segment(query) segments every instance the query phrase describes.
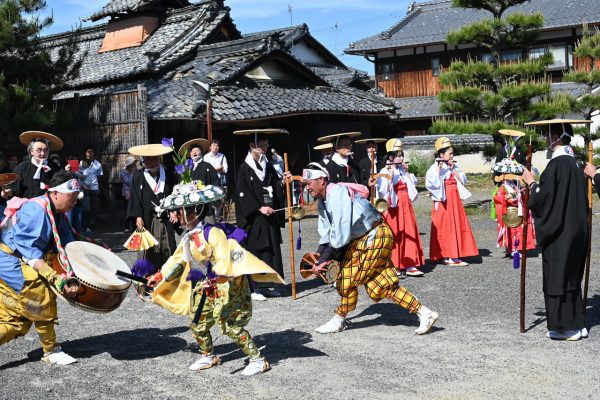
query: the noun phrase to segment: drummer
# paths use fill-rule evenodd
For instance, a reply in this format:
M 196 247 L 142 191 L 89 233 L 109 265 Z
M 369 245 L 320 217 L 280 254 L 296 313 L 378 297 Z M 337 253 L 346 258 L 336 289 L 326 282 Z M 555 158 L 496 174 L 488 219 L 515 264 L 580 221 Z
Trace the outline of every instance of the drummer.
M 8 208 L 14 212 L 12 216 L 7 217 L 0 238 L 0 346 L 15 338 L 26 335 L 33 323 L 40 339 L 44 353 L 42 360 L 51 364 L 65 365 L 77 362 L 74 358 L 66 354 L 57 343 L 54 326 L 57 319 L 56 296 L 52 290 L 67 296 L 74 296 L 78 289 L 74 280 L 58 275 L 49 265 L 58 252 L 64 254 L 64 246 L 75 239 L 65 214 L 75 206 L 80 189 L 78 182 L 69 171 L 58 171 L 50 181 L 47 194 L 29 200 L 15 199 L 8 202 Z

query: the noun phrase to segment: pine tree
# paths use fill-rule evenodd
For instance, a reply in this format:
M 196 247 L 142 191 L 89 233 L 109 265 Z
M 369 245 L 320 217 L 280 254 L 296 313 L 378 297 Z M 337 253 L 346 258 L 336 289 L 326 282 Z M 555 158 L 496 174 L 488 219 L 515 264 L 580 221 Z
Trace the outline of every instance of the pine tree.
M 79 65 L 74 59 L 75 46 L 69 42 L 52 56 L 41 46 L 39 40 L 41 31 L 52 23 L 52 17 L 39 18 L 39 13 L 46 5 L 44 0 L 0 0 L 0 122 L 0 134 L 3 150 L 15 151 L 18 134 L 25 130 L 44 130 L 51 126 L 56 117 L 52 105 L 52 96 L 64 87 L 64 81 L 76 75 Z
M 524 0 L 453 0 L 453 7 L 473 8 L 490 12 L 490 18 L 463 27 L 448 34 L 447 41 L 451 46 L 470 43 L 489 51 L 489 59 L 485 60 L 480 59 L 456 60 L 439 75 L 443 89 L 439 95 L 442 111 L 453 115 L 452 119 L 442 119 L 433 123 L 431 133 L 489 133 L 498 139 L 497 129 L 504 128 L 522 129 L 522 123 L 531 120 L 539 115 L 539 110 L 532 105 L 532 98 L 543 99 L 550 96 L 551 88 L 550 84 L 545 78 L 545 69 L 552 61 L 551 55 L 547 54 L 535 59 L 526 59 L 527 46 L 535 40 L 537 30 L 543 26 L 543 16 L 539 13 L 528 15 L 518 12 L 506 13 L 509 7 L 527 2 Z M 506 50 L 521 50 L 521 60 L 502 63 L 502 52 Z

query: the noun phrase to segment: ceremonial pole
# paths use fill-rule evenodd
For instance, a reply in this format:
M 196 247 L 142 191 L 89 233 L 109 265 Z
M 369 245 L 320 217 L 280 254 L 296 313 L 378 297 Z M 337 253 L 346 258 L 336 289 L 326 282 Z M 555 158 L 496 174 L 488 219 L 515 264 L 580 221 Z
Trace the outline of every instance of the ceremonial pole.
M 585 270 L 584 277 L 584 291 L 583 295 L 584 307 L 584 315 L 586 311 L 588 295 L 589 281 L 591 258 L 591 247 L 592 225 L 592 207 L 593 203 L 592 180 L 588 178 L 588 235 L 587 239 L 586 260 Z M 590 136 L 589 135 L 586 139 L 588 146 L 588 162 L 591 164 L 593 160 L 593 144 Z
M 375 161 L 375 154 L 373 154 L 373 156 L 371 160 L 370 173 L 370 177 L 371 181 L 374 177 Z M 374 185 L 370 187 L 371 201 L 372 204 L 375 204 L 375 185 Z
M 291 277 L 292 285 L 292 299 L 295 300 L 296 298 L 296 288 L 295 265 L 295 252 L 293 242 L 293 229 L 292 210 L 292 206 L 290 184 L 293 181 L 289 178 L 286 178 L 286 184 L 287 206 L 288 215 L 289 237 Z M 284 152 L 284 166 L 286 174 L 289 173 L 288 160 L 288 154 Z
M 529 185 L 527 185 L 523 197 L 523 219 L 522 248 L 521 252 L 522 258 L 521 263 L 520 286 L 520 311 L 519 315 L 520 329 L 521 334 L 525 332 L 525 322 L 526 278 L 527 254 L 527 242 L 529 219 L 529 212 L 528 203 L 530 190 Z M 532 153 L 531 135 L 527 150 L 527 169 L 531 171 Z

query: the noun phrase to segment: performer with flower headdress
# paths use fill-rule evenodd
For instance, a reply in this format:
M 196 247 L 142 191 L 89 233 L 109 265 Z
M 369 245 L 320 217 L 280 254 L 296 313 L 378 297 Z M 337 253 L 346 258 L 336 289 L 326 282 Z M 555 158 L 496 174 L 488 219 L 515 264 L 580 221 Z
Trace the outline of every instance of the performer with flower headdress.
M 15 338 L 26 335 L 33 323 L 39 336 L 44 353 L 42 360 L 51 364 L 66 365 L 77 361 L 62 351 L 56 340 L 55 325 L 57 318 L 56 296 L 52 290 L 67 296 L 74 296 L 78 289 L 72 276 L 60 276 L 50 266 L 57 252 L 64 254 L 64 245 L 75 240 L 66 213 L 74 207 L 80 190 L 78 181 L 67 171 L 58 171 L 48 183 L 50 187 L 47 194 L 27 200 L 15 197 L 8 202 L 6 217 L 2 225 L 0 240 L 0 346 Z
M 519 155 L 518 140 L 526 134 L 522 132 L 509 129 L 503 129 L 498 132 L 506 137 L 504 152 L 507 156 L 495 163 L 492 167 L 495 176 L 495 180 L 499 185 L 492 194 L 494 205 L 491 216 L 497 221 L 497 247 L 504 247 L 506 255 L 513 258 L 515 268 L 519 268 L 520 252 L 523 248 L 522 238 L 523 232 L 523 203 L 522 196 L 525 188 L 521 177 L 524 167 L 519 160 L 523 159 Z M 529 229 L 527 237 L 527 250 L 532 250 L 536 248 L 533 220 L 530 211 L 529 216 Z
M 138 229 L 146 228 L 159 244 L 141 252 L 139 261 L 133 268 L 136 273 L 143 271 L 142 275 L 153 274 L 172 255 L 176 247 L 174 231 L 174 224 L 178 222 L 175 213 L 169 214 L 159 207 L 160 201 L 171 192 L 175 183 L 175 178 L 173 172 L 165 168 L 160 157 L 173 152 L 173 139 L 163 139 L 162 144 L 151 144 L 136 146 L 129 149 L 130 154 L 142 157 L 144 169 L 134 173 L 127 213 L 127 219 L 133 219 Z
M 427 171 L 425 184 L 431 195 L 433 201 L 430 246 L 430 260 L 441 260 L 445 265 L 458 266 L 465 266 L 469 264 L 459 258 L 479 255 L 479 253 L 462 201 L 472 195 L 465 187 L 466 177 L 454 161 L 454 152 L 450 140 L 446 137 L 440 137 L 435 142 L 435 162 Z
M 246 237 L 246 231 L 228 224 L 211 225 L 202 222 L 211 203 L 221 200 L 224 196 L 222 189 L 211 185 L 206 186 L 200 181 L 190 181 L 189 176 L 183 173 L 182 182 L 174 187 L 172 194 L 161 201 L 160 208 L 168 212 L 177 210 L 180 223 L 186 230 L 175 253 L 150 281 L 158 283 L 152 294 L 152 301 L 174 313 L 182 315 L 190 314 L 192 334 L 198 343 L 202 357 L 190 366 L 191 371 L 207 369 L 222 363 L 220 358 L 213 353 L 213 345 L 210 329 L 216 323 L 237 344 L 250 360 L 242 375 L 249 376 L 267 371 L 270 367 L 245 327 L 251 318 L 252 306 L 248 282 L 244 275 L 252 275 L 255 281 L 283 284 L 283 279 L 273 269 L 239 245 Z
M 335 184 L 328 181 L 329 175 L 327 169 L 317 163 L 311 163 L 303 170 L 303 177 L 306 182 L 308 192 L 317 199 L 319 212 L 318 229 L 320 237 L 318 253 L 320 258 L 312 270 L 316 274 L 322 273 L 333 260 L 341 260 L 340 273 L 336 281 L 336 287 L 341 299 L 340 304 L 331 320 L 316 329 L 316 331 L 323 334 L 343 331 L 346 326 L 346 315 L 355 309 L 358 299 L 358 287 L 363 284 L 368 294 L 375 303 L 387 298 L 411 313 L 416 313 L 420 321 L 419 327 L 414 332 L 419 335 L 429 332 L 439 315 L 425 306 L 410 292 L 400 285 L 391 257 L 394 244 L 393 233 L 374 206 L 368 200 L 368 189 L 362 185 L 356 185 L 344 183 Z

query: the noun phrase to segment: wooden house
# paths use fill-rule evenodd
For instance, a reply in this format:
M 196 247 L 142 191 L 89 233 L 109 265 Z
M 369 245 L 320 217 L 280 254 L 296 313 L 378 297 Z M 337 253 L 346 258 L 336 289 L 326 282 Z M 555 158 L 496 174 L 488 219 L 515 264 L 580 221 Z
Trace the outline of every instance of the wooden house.
M 491 56 L 486 49 L 470 45 L 451 46 L 446 43 L 448 33 L 470 23 L 491 18 L 491 14 L 486 11 L 452 7 L 452 0 L 435 0 L 430 2 L 412 3 L 405 17 L 388 29 L 378 34 L 351 43 L 344 52 L 365 57 L 374 63 L 376 86 L 389 98 L 395 99 L 397 117 L 404 131 L 410 135 L 424 134 L 431 125 L 432 119 L 443 115 L 440 111 L 437 96 L 441 89 L 438 76 L 442 68 L 449 66 L 452 60 L 469 58 L 485 60 Z M 531 0 L 521 5 L 510 7 L 506 12 L 517 11 L 528 13 L 541 12 L 544 18 L 544 26 L 540 29 L 538 39 L 525 49 L 505 49 L 501 54 L 501 62 L 539 56 L 547 51 L 553 55 L 554 61 L 546 70 L 554 83 L 553 90 L 578 90 L 571 85 L 560 85 L 564 71 L 581 66 L 580 61 L 573 57 L 573 49 L 582 32 L 582 24 L 600 25 L 600 0 Z

